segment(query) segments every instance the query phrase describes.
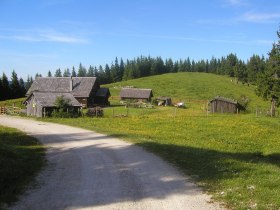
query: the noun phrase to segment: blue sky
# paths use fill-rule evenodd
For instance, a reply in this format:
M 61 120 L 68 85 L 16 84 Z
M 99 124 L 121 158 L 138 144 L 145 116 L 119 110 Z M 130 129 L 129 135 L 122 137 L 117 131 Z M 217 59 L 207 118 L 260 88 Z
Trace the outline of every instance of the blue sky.
M 80 62 L 88 68 L 90 64 L 95 66 L 111 64 L 116 58 L 131 59 L 141 55 L 160 56 L 165 59 L 170 57 L 175 60 L 189 57 L 196 60 L 203 59 L 209 59 L 213 56 L 219 58 L 233 52 L 240 58 L 246 60 L 254 54 L 266 56 L 271 49 L 273 42 L 277 41 L 276 33 L 280 25 L 280 0 L 215 0 L 209 1 L 199 0 L 70 0 L 0 0 L 0 75 L 4 72 L 10 77 L 13 68 L 19 76 L 26 80 L 28 74 L 33 76 L 38 72 L 46 76 L 49 69 L 53 72 L 60 67 L 63 71 L 66 67 L 78 66 Z

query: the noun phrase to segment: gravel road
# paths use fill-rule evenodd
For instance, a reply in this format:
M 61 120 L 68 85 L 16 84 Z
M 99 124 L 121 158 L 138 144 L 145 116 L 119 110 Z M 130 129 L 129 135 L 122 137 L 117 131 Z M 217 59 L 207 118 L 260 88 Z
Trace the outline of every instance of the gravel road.
M 152 209 L 161 210 L 166 209 L 170 210 L 175 209 L 223 209 L 217 204 L 212 202 L 210 197 L 204 193 L 184 175 L 158 157 L 138 147 L 124 141 L 87 130 L 61 125 L 5 116 L 0 116 L 0 124 L 11 127 L 17 128 L 39 139 L 43 144 L 47 146 L 47 152 L 48 166 L 37 176 L 37 187 L 31 187 L 27 191 L 11 209 L 45 210 L 68 209 L 102 209 L 106 210 L 113 209 Z

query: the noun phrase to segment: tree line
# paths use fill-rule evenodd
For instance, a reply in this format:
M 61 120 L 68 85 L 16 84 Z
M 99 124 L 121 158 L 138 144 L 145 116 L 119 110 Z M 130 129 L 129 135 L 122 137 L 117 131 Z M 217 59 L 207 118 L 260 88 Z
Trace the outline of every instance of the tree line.
M 175 61 L 170 58 L 164 60 L 160 57 L 141 56 L 130 60 L 128 59 L 124 62 L 122 58 L 118 59 L 116 56 L 114 63 L 112 61 L 111 65 L 107 64 L 104 67 L 100 65 L 98 67 L 90 65 L 88 69 L 80 63 L 78 68 L 73 67 L 64 69 L 63 71 L 59 68 L 53 73 L 49 70 L 47 74 L 48 77 L 87 77 L 97 77 L 100 84 L 106 84 L 155 75 L 165 74 L 166 73 L 189 72 L 202 72 L 228 76 L 236 79 L 244 84 L 253 84 L 257 86 L 256 90 L 256 94 L 263 97 L 265 99 L 269 99 L 273 96 L 280 97 L 280 32 L 277 30 L 278 42 L 274 43 L 271 50 L 268 54 L 268 59 L 263 56 L 255 55 L 251 56 L 246 62 L 238 58 L 236 54 L 232 53 L 226 56 L 219 58 L 212 57 L 210 60 L 204 59 L 198 61 L 192 60 L 188 57 L 186 59 L 176 60 Z M 27 82 L 25 84 L 21 78 L 18 82 L 15 71 L 13 71 L 11 85 L 4 76 L 4 73 L 0 83 L 0 92 L 3 93 L 1 99 L 14 98 L 24 95 L 22 90 L 28 90 L 33 81 L 33 78 L 28 76 Z M 34 78 L 42 76 L 43 75 L 37 73 Z

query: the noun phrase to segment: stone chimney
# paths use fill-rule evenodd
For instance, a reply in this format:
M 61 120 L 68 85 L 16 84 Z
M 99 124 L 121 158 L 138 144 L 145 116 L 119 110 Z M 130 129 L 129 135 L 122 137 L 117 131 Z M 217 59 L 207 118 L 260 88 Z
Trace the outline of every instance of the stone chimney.
M 70 82 L 70 92 L 72 92 L 73 88 L 73 77 L 71 75 Z

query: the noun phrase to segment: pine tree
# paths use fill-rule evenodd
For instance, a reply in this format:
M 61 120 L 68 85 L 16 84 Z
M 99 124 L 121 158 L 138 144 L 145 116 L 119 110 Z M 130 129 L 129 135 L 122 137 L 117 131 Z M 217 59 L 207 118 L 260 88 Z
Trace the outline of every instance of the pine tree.
M 275 105 L 278 106 L 280 105 L 280 30 L 276 32 L 279 39 L 278 42 L 273 44 L 272 49 L 269 53 L 269 57 L 268 62 L 265 68 L 264 72 L 260 78 L 259 78 L 257 90 L 257 94 L 268 100 L 270 99 L 275 100 L 273 99 L 278 98 L 278 100 Z
M 63 77 L 70 77 L 71 75 L 69 68 L 67 68 L 64 70 Z
M 74 66 L 73 65 L 72 70 L 71 76 L 73 77 L 77 77 L 77 74 Z
M 90 77 L 94 77 L 95 76 L 94 69 L 90 64 L 89 70 L 88 68 L 87 76 Z
M 52 74 L 50 70 L 48 72 L 48 77 L 52 77 Z
M 21 89 L 20 87 L 18 78 L 16 73 L 13 69 L 11 79 L 11 86 L 10 84 L 11 92 L 11 98 L 16 99 L 14 98 L 19 98 L 21 95 Z
M 20 89 L 20 97 L 24 97 L 26 93 L 26 90 L 24 81 L 21 77 L 19 81 Z
M 110 68 L 108 64 L 106 64 L 105 67 L 105 84 L 111 83 L 112 82 L 111 77 L 111 73 L 109 72 L 111 72 Z
M 6 100 L 11 98 L 11 91 L 8 79 L 6 75 L 4 74 L 6 73 L 3 73 L 2 80 L 3 97 L 3 100 Z
M 3 88 L 2 79 L 0 76 L 0 101 L 4 100 L 3 99 Z
M 121 57 L 119 68 L 119 76 L 120 80 L 119 78 L 120 82 L 122 80 L 125 69 L 125 65 L 122 58 Z
M 62 73 L 60 68 L 58 68 L 55 73 L 55 77 L 62 77 Z
M 81 62 L 79 65 L 78 73 L 77 76 L 80 77 L 86 77 L 87 75 L 87 70 L 86 69 L 82 64 Z

